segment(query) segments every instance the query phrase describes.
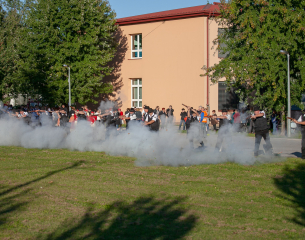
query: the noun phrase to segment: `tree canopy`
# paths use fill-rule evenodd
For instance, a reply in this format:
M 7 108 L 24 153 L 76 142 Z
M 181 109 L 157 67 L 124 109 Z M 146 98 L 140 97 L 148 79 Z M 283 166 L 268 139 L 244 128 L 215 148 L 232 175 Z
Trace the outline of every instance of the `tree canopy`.
M 300 106 L 302 94 L 305 88 L 305 46 L 304 42 L 305 38 L 305 1 L 291 0 L 231 0 L 221 2 L 221 17 L 217 18 L 218 23 L 225 28 L 215 41 L 218 45 L 218 49 L 224 53 L 228 52 L 227 57 L 223 59 L 217 64 L 207 69 L 206 75 L 209 76 L 212 82 L 216 82 L 220 80 L 225 80 L 228 87 L 236 89 L 241 99 L 247 102 L 252 101 L 252 104 L 259 105 L 266 109 L 280 111 L 287 111 L 287 58 L 280 53 L 280 50 L 284 50 L 290 53 L 291 81 L 291 103 Z
M 16 51 L 18 58 L 16 62 L 16 70 L 12 77 L 19 84 L 13 84 L 18 87 L 18 93 L 39 96 L 46 103 L 55 104 L 68 103 L 68 69 L 62 65 L 70 66 L 71 73 L 71 82 L 72 102 L 78 102 L 82 104 L 89 102 L 97 102 L 93 99 L 104 93 L 112 93 L 112 85 L 103 81 L 104 77 L 110 74 L 114 70 L 106 65 L 114 58 L 116 50 L 116 42 L 114 36 L 117 28 L 115 22 L 115 13 L 111 9 L 108 1 L 102 0 L 72 0 L 68 1 L 64 0 L 38 0 L 27 2 L 25 15 L 23 18 L 21 31 L 18 32 L 19 41 Z M 5 94 L 11 94 L 14 92 L 4 88 L 8 85 L 8 81 L 3 81 L 2 88 Z

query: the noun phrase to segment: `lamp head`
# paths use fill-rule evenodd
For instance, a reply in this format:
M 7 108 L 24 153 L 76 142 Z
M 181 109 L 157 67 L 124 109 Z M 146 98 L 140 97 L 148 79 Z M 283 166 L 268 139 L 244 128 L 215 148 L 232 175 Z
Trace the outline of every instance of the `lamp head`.
M 289 55 L 289 53 L 288 52 L 284 50 L 280 50 L 280 53 L 284 55 Z

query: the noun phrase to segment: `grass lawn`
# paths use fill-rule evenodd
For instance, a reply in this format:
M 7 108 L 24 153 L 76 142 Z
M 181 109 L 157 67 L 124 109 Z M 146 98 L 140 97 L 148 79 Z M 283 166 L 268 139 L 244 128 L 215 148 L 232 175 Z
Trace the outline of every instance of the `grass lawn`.
M 215 165 L 206 165 L 187 167 L 167 167 L 163 166 L 145 167 L 135 167 L 133 158 L 108 156 L 97 152 L 72 152 L 65 150 L 49 150 L 27 149 L 15 147 L 0 147 L 0 239 L 46 239 L 50 240 L 65 239 L 187 239 L 305 239 L 305 163 L 297 159 L 289 159 L 285 162 L 251 166 L 243 166 L 231 163 Z

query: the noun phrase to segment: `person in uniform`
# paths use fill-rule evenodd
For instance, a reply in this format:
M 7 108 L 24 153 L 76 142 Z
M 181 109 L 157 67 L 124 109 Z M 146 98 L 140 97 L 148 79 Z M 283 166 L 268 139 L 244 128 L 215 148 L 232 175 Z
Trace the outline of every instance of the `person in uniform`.
M 272 145 L 270 141 L 269 131 L 269 127 L 268 122 L 266 118 L 265 113 L 264 111 L 261 111 L 259 107 L 254 107 L 254 113 L 251 117 L 254 123 L 255 137 L 255 141 L 254 156 L 258 157 L 260 143 L 262 138 L 264 138 L 266 144 L 264 145 L 263 146 L 266 154 L 270 155 L 273 151 L 272 150 Z
M 182 112 L 180 114 L 181 118 L 179 126 L 179 132 L 181 129 L 182 124 L 183 125 L 183 129 L 184 131 L 186 127 L 185 123 L 186 123 L 185 119 L 188 115 L 188 114 L 185 110 L 185 108 L 182 108 Z
M 221 150 L 224 151 L 223 145 L 223 141 L 226 136 L 229 132 L 229 127 L 231 118 L 226 109 L 223 109 L 222 112 L 222 116 L 219 116 L 217 117 L 219 122 L 219 128 L 217 140 L 215 149 L 217 153 L 218 152 Z
M 139 122 L 143 121 L 142 120 L 142 114 L 140 108 L 137 108 L 135 113 L 137 118 L 136 120 Z
M 67 110 L 64 106 L 63 104 L 63 106 L 60 110 L 59 112 L 60 120 L 60 126 L 62 127 L 66 127 L 67 123 L 69 120 L 67 114 Z
M 143 116 L 143 121 L 146 121 L 146 119 L 148 115 L 149 106 L 146 106 L 145 104 Z
M 161 108 L 163 109 L 159 112 L 159 119 L 161 123 L 161 129 L 164 128 L 166 121 L 166 115 L 165 108 Z
M 84 110 L 82 109 L 84 108 L 80 108 L 79 111 L 76 112 L 78 122 L 79 121 L 86 120 L 86 115 Z
M 126 129 L 128 129 L 129 122 L 132 121 L 137 120 L 137 116 L 136 116 L 134 108 L 131 108 L 127 114 L 126 113 L 124 120 L 125 118 L 126 125 Z
M 305 115 L 303 112 L 302 115 L 297 119 L 299 120 L 293 119 L 292 120 L 293 122 L 297 124 L 301 125 L 301 129 L 302 139 L 301 145 L 302 159 L 305 159 Z
M 166 109 L 167 120 L 168 124 L 172 124 L 173 120 L 173 116 L 174 108 L 173 110 L 172 106 L 171 104 L 167 110 Z
M 195 133 L 198 133 L 198 130 L 196 129 L 191 130 L 192 133 L 190 135 L 190 128 L 191 126 L 195 126 L 195 124 L 199 124 L 199 119 L 197 111 L 193 110 L 193 108 L 189 107 L 187 107 L 188 111 L 187 112 L 187 117 L 184 118 L 185 122 L 186 129 L 187 133 L 187 137 L 188 137 L 190 143 L 190 147 L 193 148 L 194 146 L 194 144 L 193 143 L 196 138 L 195 136 L 198 135 Z M 201 140 L 200 144 L 202 148 L 204 145 L 202 141 Z
M 144 125 L 147 126 L 149 126 L 151 131 L 159 131 L 159 120 L 157 115 L 155 113 L 154 115 L 154 110 L 150 108 L 149 108 L 147 113 L 148 113 L 146 118 L 145 121 Z

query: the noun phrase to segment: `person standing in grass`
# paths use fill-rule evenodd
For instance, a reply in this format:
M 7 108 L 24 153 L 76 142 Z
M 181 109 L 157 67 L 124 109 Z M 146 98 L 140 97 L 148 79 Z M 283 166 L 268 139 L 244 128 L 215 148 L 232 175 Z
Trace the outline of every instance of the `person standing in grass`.
M 159 117 L 161 128 L 164 128 L 165 126 L 166 119 L 166 115 L 165 108 L 161 108 L 163 109 L 159 112 Z
M 167 110 L 166 109 L 167 119 L 167 124 L 172 124 L 174 119 L 173 115 L 174 109 L 173 110 L 172 106 L 171 104 Z
M 146 117 L 144 125 L 149 127 L 151 131 L 159 131 L 159 123 L 158 116 L 155 114 L 153 109 L 149 108 L 148 111 L 147 117 Z
M 183 125 L 183 130 L 185 130 L 185 116 L 186 118 L 188 113 L 184 110 L 186 109 L 182 108 L 182 112 L 180 114 L 181 118 L 179 128 L 179 132 L 181 129 L 181 125 Z
M 222 116 L 218 116 L 219 122 L 219 128 L 217 140 L 216 146 L 215 148 L 216 152 L 219 152 L 221 149 L 222 153 L 224 151 L 223 144 L 224 138 L 229 134 L 229 130 L 231 118 L 226 109 L 223 109 L 222 112 Z
M 135 121 L 137 118 L 137 116 L 136 116 L 134 108 L 131 108 L 129 112 L 129 113 L 126 114 L 124 120 L 125 118 L 126 125 L 126 129 L 128 129 L 129 125 L 130 120 L 131 121 Z
M 139 122 L 143 121 L 142 120 L 142 116 L 141 109 L 139 108 L 137 108 L 135 113 L 136 115 L 136 120 Z
M 235 113 L 233 116 L 234 120 L 233 118 L 234 124 L 234 128 L 238 133 L 240 130 L 241 119 L 240 114 L 238 108 L 237 110 L 236 108 Z
M 251 118 L 254 122 L 255 134 L 255 141 L 254 156 L 256 157 L 258 156 L 260 143 L 263 137 L 266 143 L 265 145 L 263 145 L 266 154 L 271 155 L 273 151 L 272 150 L 272 145 L 270 141 L 269 130 L 268 122 L 265 115 L 265 112 L 261 110 L 260 109 L 259 107 L 255 107 L 254 110 L 254 115 L 251 116 Z
M 217 119 L 217 115 L 215 110 L 212 111 L 211 119 L 211 123 L 213 127 L 213 130 L 216 131 L 216 126 L 218 122 Z
M 185 120 L 185 124 L 187 133 L 187 136 L 189 140 L 191 148 L 192 147 L 194 147 L 193 143 L 194 139 L 196 139 L 195 135 L 196 131 L 198 134 L 198 130 L 197 132 L 195 128 L 195 131 L 192 130 L 192 132 L 190 135 L 190 127 L 196 125 L 194 124 L 199 124 L 198 117 L 199 114 L 198 114 L 196 110 L 192 110 L 194 109 L 190 107 L 188 107 L 187 116 Z M 203 146 L 203 141 L 202 144 L 200 143 L 201 146 Z

